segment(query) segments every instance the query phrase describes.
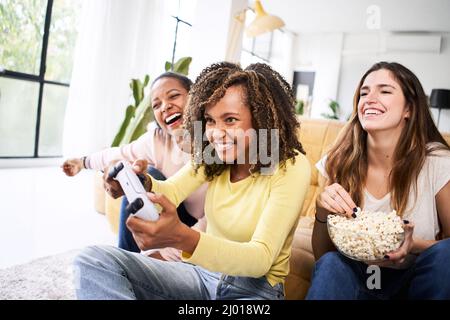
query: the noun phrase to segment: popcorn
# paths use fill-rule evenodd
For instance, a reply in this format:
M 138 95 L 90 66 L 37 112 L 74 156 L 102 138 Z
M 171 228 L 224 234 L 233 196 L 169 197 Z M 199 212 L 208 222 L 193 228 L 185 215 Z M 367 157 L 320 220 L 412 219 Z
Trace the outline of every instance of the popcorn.
M 371 261 L 383 259 L 386 254 L 399 248 L 403 242 L 404 236 L 403 224 L 401 219 L 397 214 L 395 210 L 389 213 L 381 212 L 372 212 L 362 211 L 359 207 L 356 213 L 357 218 L 351 219 L 337 215 L 332 215 L 328 216 L 328 229 L 330 237 L 340 252 L 353 259 L 363 261 Z

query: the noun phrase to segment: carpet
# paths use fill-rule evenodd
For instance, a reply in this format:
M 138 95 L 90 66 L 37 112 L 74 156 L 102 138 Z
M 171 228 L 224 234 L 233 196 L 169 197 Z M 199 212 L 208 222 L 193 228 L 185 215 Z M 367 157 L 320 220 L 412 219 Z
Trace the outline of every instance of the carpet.
M 60 254 L 37 259 L 25 264 L 15 266 L 0 270 L 0 300 L 67 300 L 76 299 L 73 281 L 73 270 L 72 263 L 74 258 L 79 252 L 79 250 L 73 250 L 68 252 Z

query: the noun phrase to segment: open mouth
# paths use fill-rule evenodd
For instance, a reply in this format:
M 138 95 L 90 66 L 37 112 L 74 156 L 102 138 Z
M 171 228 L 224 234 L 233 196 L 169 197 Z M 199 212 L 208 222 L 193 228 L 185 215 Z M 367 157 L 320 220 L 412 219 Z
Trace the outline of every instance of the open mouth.
M 222 152 L 231 149 L 234 145 L 234 143 L 233 142 L 230 142 L 226 143 L 214 143 L 214 148 L 217 150 L 215 151 Z
M 363 113 L 364 116 L 377 116 L 385 113 L 385 112 L 378 109 L 372 108 L 368 108 L 364 110 Z
M 181 119 L 182 115 L 181 113 L 175 113 L 171 115 L 164 120 L 167 125 L 170 125 Z

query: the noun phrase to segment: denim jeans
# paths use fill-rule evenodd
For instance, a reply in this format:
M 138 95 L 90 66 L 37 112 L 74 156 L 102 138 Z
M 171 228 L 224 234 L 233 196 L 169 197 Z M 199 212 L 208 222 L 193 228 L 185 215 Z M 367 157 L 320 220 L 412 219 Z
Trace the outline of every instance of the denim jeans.
M 367 285 L 368 278 L 372 276 L 373 272 L 368 272 L 366 263 L 353 261 L 336 252 L 329 252 L 322 256 L 317 262 L 313 272 L 312 282 L 306 298 L 312 300 L 320 300 L 337 299 L 341 300 L 372 299 L 450 299 L 450 238 L 438 242 L 420 254 L 410 268 L 401 270 L 389 268 L 380 268 L 380 275 L 381 284 L 380 289 L 369 289 Z
M 124 195 L 122 202 L 120 212 L 120 217 L 119 226 L 118 247 L 128 251 L 135 252 L 141 252 L 135 241 L 130 230 L 126 227 L 126 222 L 129 216 L 125 209 L 128 204 L 127 198 Z M 194 217 L 192 217 L 186 209 L 182 202 L 177 208 L 177 212 L 179 217 L 182 222 L 189 226 L 193 226 L 197 221 Z M 166 180 L 166 177 L 158 170 L 153 167 L 149 167 L 148 172 L 152 177 L 158 180 Z
M 74 275 L 77 298 L 85 300 L 96 299 L 134 299 L 159 300 L 163 299 L 204 300 L 215 299 L 220 300 L 253 299 L 258 300 L 262 299 L 279 300 L 284 299 L 284 289 L 281 282 L 273 287 L 268 283 L 265 277 L 257 278 L 228 276 L 215 272 L 211 272 L 201 267 L 182 262 L 171 262 L 159 260 L 111 246 L 93 246 L 85 249 L 76 258 L 74 262 Z

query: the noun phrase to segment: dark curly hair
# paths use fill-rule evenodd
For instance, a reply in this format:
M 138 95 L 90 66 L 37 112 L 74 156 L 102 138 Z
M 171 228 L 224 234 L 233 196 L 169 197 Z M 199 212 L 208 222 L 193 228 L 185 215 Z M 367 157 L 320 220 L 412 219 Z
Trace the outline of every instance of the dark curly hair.
M 291 87 L 281 75 L 266 64 L 258 63 L 249 65 L 247 68 L 243 69 L 237 64 L 226 62 L 213 64 L 202 71 L 191 88 L 185 121 L 185 127 L 191 135 L 191 151 L 193 159 L 196 163 L 196 169 L 204 165 L 208 180 L 212 180 L 216 176 L 220 175 L 230 164 L 207 164 L 203 161 L 205 149 L 209 145 L 209 141 L 196 141 L 194 134 L 194 122 L 201 121 L 202 127 L 202 136 L 205 131 L 206 122 L 204 115 L 206 106 L 215 104 L 222 98 L 229 87 L 238 85 L 243 87 L 245 103 L 250 109 L 253 127 L 258 133 L 260 129 L 279 129 L 279 153 L 278 157 L 280 167 L 285 167 L 286 161 L 291 159 L 293 163 L 298 152 L 306 154 L 298 138 L 299 123 L 295 114 L 295 101 Z M 261 168 L 270 167 L 261 163 L 258 156 L 256 163 L 251 165 L 250 174 L 259 172 Z M 270 134 L 268 140 L 268 147 L 272 143 Z M 271 157 L 270 148 L 266 148 Z

